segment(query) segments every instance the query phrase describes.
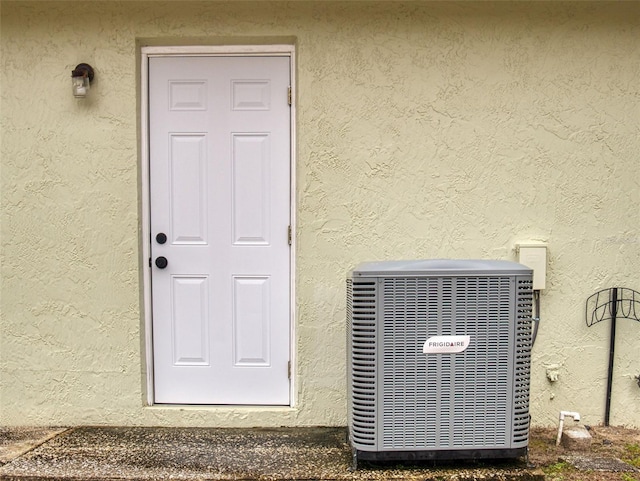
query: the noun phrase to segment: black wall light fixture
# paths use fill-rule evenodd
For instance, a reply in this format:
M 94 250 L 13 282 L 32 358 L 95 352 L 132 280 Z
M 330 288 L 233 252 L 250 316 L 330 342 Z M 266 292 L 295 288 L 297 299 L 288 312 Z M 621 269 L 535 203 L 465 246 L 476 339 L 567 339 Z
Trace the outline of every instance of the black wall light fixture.
M 94 71 L 90 64 L 82 63 L 76 66 L 72 73 L 72 91 L 75 98 L 85 98 L 87 95 L 90 88 L 90 85 L 94 78 Z

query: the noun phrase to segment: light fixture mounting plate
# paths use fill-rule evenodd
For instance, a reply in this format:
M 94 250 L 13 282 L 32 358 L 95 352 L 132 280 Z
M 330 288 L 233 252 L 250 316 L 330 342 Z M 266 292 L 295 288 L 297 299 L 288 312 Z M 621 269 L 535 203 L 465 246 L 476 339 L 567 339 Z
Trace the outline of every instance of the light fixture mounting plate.
M 79 63 L 72 72 L 72 76 L 88 76 L 90 83 L 94 78 L 94 70 L 89 64 L 85 63 Z

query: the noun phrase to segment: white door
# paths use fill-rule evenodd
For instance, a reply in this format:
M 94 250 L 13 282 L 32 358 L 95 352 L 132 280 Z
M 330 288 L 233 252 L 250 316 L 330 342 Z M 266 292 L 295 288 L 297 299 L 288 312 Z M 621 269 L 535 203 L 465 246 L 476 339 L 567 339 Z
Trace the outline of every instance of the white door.
M 290 313 L 290 109 L 288 99 L 290 68 L 289 57 L 186 57 L 153 57 L 149 59 L 149 124 L 152 298 L 154 369 L 154 395 L 156 403 L 289 405 Z

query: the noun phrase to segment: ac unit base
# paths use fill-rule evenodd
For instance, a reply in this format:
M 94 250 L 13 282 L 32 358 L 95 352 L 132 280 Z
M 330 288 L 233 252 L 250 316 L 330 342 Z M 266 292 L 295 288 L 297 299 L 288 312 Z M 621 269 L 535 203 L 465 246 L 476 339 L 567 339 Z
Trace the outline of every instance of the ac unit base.
M 523 457 L 527 456 L 527 446 L 522 448 L 504 449 L 446 450 L 395 451 L 368 451 L 354 450 L 354 465 L 358 461 L 419 461 L 458 460 L 462 459 L 467 460 L 494 459 L 511 459 Z

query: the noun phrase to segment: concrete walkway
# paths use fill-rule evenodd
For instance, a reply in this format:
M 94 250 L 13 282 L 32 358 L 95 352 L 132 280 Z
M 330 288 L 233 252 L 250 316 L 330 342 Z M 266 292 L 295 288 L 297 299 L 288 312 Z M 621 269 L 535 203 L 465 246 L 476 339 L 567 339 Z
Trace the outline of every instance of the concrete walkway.
M 102 427 L 80 427 L 67 429 L 18 429 L 0 428 L 0 479 L 8 481 L 65 480 L 105 481 L 110 480 L 315 480 L 401 480 L 468 481 L 481 479 L 495 481 L 544 481 L 544 476 L 540 470 L 526 467 L 524 460 L 478 464 L 458 462 L 454 464 L 435 466 L 431 463 L 407 465 L 369 465 L 354 472 L 351 468 L 351 450 L 345 439 L 345 430 L 341 428 L 250 429 Z

